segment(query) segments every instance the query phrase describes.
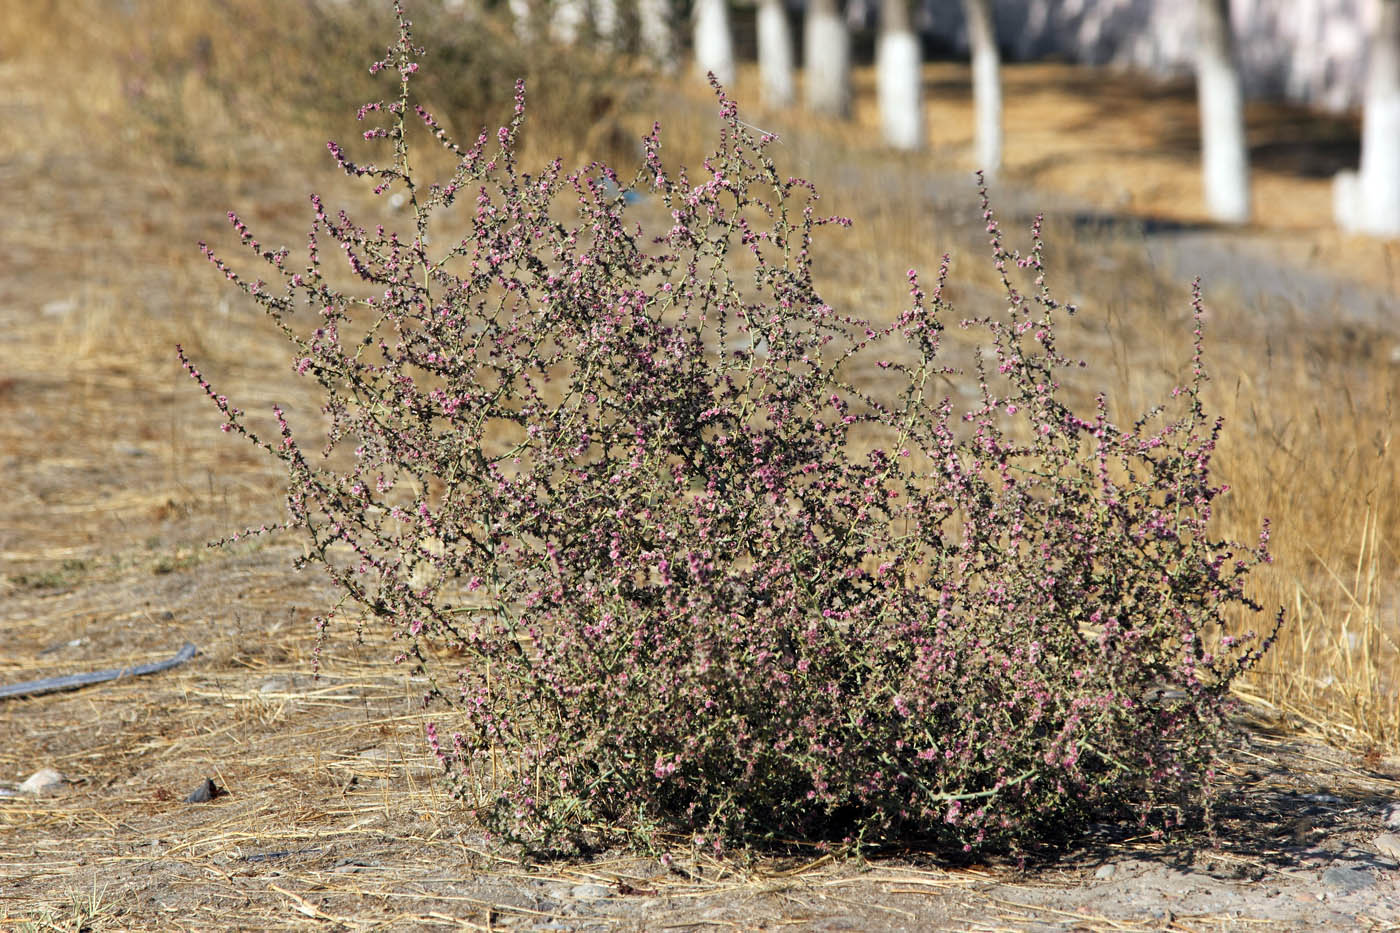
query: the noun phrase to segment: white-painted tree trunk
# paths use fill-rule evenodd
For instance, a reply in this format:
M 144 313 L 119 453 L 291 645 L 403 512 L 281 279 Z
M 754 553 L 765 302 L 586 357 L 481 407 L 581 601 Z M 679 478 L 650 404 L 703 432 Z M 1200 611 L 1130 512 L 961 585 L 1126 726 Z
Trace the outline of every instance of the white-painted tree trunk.
M 606 47 L 614 47 L 618 41 L 620 30 L 620 17 L 617 0 L 593 0 L 591 7 L 592 22 L 595 35 Z
M 535 37 L 533 3 L 529 0 L 508 0 L 507 5 L 517 38 L 522 42 L 527 44 L 533 41 Z
M 877 52 L 877 91 L 885 143 L 896 149 L 911 151 L 920 150 L 924 144 L 922 85 L 922 51 L 919 40 L 911 26 L 907 0 L 883 0 Z
M 696 69 L 702 75 L 712 72 L 721 84 L 731 90 L 735 80 L 735 60 L 727 0 L 697 0 L 694 9 L 694 48 Z
M 673 23 L 674 13 L 670 0 L 637 0 L 637 23 L 639 43 L 642 53 L 663 71 L 672 72 L 676 69 L 676 45 Z
M 760 78 L 761 102 L 766 107 L 777 109 L 793 106 L 796 95 L 794 72 L 795 54 L 792 31 L 783 0 L 760 0 L 757 16 L 757 38 Z
M 1198 30 L 1196 59 L 1204 192 L 1207 210 L 1213 219 L 1228 223 L 1245 223 L 1251 214 L 1249 165 L 1245 129 L 1242 85 L 1230 22 L 1229 0 L 1196 0 Z
M 995 177 L 1001 170 L 1003 155 L 1002 96 L 1000 74 L 1000 57 L 997 41 L 994 14 L 990 0 L 962 0 L 967 23 L 971 60 L 976 131 L 977 167 L 989 177 Z
M 1363 130 L 1359 185 L 1361 190 L 1358 217 L 1360 231 L 1384 237 L 1400 237 L 1400 0 L 1377 0 L 1379 7 L 1375 32 L 1372 39 L 1363 116 Z
M 809 0 L 804 25 L 804 88 L 807 107 L 815 113 L 843 118 L 849 116 L 851 99 L 850 80 L 850 41 L 847 27 L 836 0 Z
M 550 35 L 555 42 L 571 45 L 578 40 L 587 23 L 588 15 L 588 0 L 552 0 L 550 19 Z

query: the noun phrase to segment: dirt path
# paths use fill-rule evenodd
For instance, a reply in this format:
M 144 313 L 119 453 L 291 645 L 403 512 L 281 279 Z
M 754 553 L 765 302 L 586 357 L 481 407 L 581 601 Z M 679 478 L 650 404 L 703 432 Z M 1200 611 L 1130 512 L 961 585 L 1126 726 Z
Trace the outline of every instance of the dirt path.
M 1187 284 L 1199 276 L 1209 294 L 1267 316 L 1276 310 L 1294 312 L 1320 326 L 1343 322 L 1400 334 L 1400 290 L 1351 276 L 1327 263 L 1299 254 L 1303 239 L 1297 234 L 1260 227 L 1233 229 L 1169 217 L 1106 210 L 1074 194 L 1037 188 L 1012 180 L 992 184 L 993 205 L 1006 229 L 1019 236 L 1037 214 L 1045 214 L 1048 223 L 1087 236 L 1109 239 L 1133 261 L 1144 263 L 1161 282 Z M 909 170 L 904 166 L 870 175 L 868 166 L 853 166 L 845 181 L 853 191 L 880 185 L 920 191 L 930 209 L 968 240 L 978 240 L 982 224 L 976 208 L 974 184 L 969 173 L 919 170 L 917 180 L 890 180 Z M 1113 272 L 1112 260 L 1107 257 L 1102 272 Z

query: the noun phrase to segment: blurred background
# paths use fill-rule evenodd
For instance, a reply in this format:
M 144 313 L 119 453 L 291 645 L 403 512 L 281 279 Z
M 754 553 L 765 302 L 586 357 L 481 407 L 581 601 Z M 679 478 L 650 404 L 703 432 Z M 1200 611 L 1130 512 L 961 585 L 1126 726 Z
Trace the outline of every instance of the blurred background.
M 639 167 L 639 138 L 659 120 L 668 161 L 695 166 L 714 143 L 719 126 L 706 71 L 730 88 L 746 121 L 782 139 L 773 151 L 783 171 L 815 181 L 828 209 L 856 223 L 818 244 L 819 286 L 830 303 L 879 320 L 901 310 L 910 266 L 932 274 L 943 252 L 954 255 L 952 300 L 968 317 L 995 312 L 998 299 L 972 172 L 987 171 L 995 204 L 1018 246 L 1035 213 L 1045 211 L 1051 286 L 1083 309 L 1064 335 L 1065 349 L 1090 361 L 1084 396 L 1105 389 L 1125 421 L 1166 395 L 1190 359 L 1190 279 L 1204 278 L 1212 408 L 1227 419 L 1216 475 L 1233 488 L 1217 515 L 1221 534 L 1252 541 L 1263 516 L 1273 519 L 1275 564 L 1260 573 L 1255 598 L 1290 615 L 1281 643 L 1241 692 L 1318 732 L 1373 756 L 1400 747 L 1400 455 L 1392 448 L 1400 374 L 1400 7 L 1396 0 L 869 0 L 676 0 L 421 0 L 408 6 L 424 56 L 415 92 L 449 132 L 465 142 L 508 119 L 517 76 L 530 88 L 522 162 L 607 160 L 625 180 Z M 186 575 L 189 603 L 212 615 L 228 598 L 229 561 L 264 562 L 266 602 L 306 603 L 276 540 L 210 552 L 202 544 L 241 525 L 280 520 L 283 478 L 258 452 L 219 433 L 217 417 L 177 364 L 177 342 L 225 395 L 263 419 L 274 401 L 310 420 L 320 401 L 291 371 L 285 341 L 199 254 L 200 240 L 236 259 L 225 212 L 235 208 L 265 245 L 304 245 L 311 191 L 365 219 L 408 220 L 338 173 L 324 150 L 328 137 L 366 155 L 355 108 L 396 91 L 367 70 L 395 36 L 390 5 L 352 0 L 66 0 L 6 5 L 0 16 L 0 457 L 7 483 L 0 515 L 0 624 L 34 643 L 104 623 L 119 644 L 165 646 L 139 610 L 150 578 Z M 423 146 L 415 164 L 430 172 L 451 168 L 443 152 Z M 54 596 L 101 592 L 56 619 Z M 32 655 L 18 652 L 0 662 L 10 672 L 32 669 Z M 645 197 L 633 209 L 645 227 L 652 219 Z

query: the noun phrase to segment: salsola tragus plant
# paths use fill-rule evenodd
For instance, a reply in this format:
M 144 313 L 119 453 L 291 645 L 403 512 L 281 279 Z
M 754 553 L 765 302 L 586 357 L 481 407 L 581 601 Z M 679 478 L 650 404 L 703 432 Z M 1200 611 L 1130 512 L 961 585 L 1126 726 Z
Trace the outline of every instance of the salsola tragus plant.
M 811 185 L 778 172 L 766 136 L 753 133 L 720 91 L 720 145 L 696 176 L 665 167 L 654 129 L 636 185 L 649 201 L 629 208 L 610 169 L 522 171 L 512 150 L 525 110 L 520 86 L 511 123 L 463 150 L 410 97 L 415 51 L 401 12 L 399 40 L 373 69 L 398 73 L 398 99 L 360 109 L 393 154 L 387 165 L 357 164 L 331 143 L 339 167 L 407 200 L 415 223 L 406 235 L 360 226 L 315 198 L 308 264 L 294 272 L 285 249 L 268 251 L 230 214 L 243 242 L 271 265 L 277 285 L 242 279 L 211 252 L 210 259 L 267 312 L 295 346 L 294 369 L 324 387 L 329 440 L 320 455 L 308 453 L 276 408 L 280 437 L 268 441 L 185 360 L 232 430 L 277 456 L 289 470 L 287 527 L 306 535 L 309 555 L 370 618 L 391 626 L 444 709 L 426 736 L 466 806 L 502 836 L 548 850 L 621 838 L 648 845 L 677 832 L 708 845 L 792 840 L 1022 848 L 1095 819 L 1128 816 L 1169 825 L 1202 788 L 1233 680 L 1268 643 L 1240 630 L 1247 573 L 1266 558 L 1267 529 L 1250 545 L 1212 539 L 1210 458 L 1222 425 L 1202 410 L 1201 299 L 1195 295 L 1193 376 L 1167 403 L 1127 427 L 1111 421 L 1106 399 L 1076 412 L 1061 385 L 1077 365 L 1057 352 L 1054 331 L 1068 312 L 1048 289 L 1038 222 L 1025 255 L 1010 251 L 982 197 L 993 259 L 1005 285 L 1005 313 L 961 323 L 986 337 L 973 372 L 979 401 L 962 411 L 935 390 L 953 373 L 940 360 L 947 258 L 931 288 L 909 273 L 909 303 L 877 325 L 834 310 L 815 293 L 809 247 L 824 226 Z M 425 186 L 409 172 L 408 130 L 419 121 L 458 161 L 448 180 Z M 644 209 L 667 220 L 651 239 L 628 216 Z M 329 263 L 346 264 L 359 290 L 333 287 Z

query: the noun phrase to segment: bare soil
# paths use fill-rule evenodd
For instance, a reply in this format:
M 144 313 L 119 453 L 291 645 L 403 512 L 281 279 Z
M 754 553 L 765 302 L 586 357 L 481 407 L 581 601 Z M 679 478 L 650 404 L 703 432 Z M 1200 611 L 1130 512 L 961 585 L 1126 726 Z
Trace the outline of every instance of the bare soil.
M 0 795 L 0 927 L 74 930 L 471 929 L 1164 930 L 1400 930 L 1400 866 L 1376 847 L 1388 806 L 1400 800 L 1400 759 L 1321 744 L 1307 722 L 1251 706 L 1218 773 L 1223 793 L 1217 843 L 1165 844 L 1107 825 L 1051 863 L 951 865 L 912 851 L 861 861 L 831 858 L 723 860 L 680 849 L 672 866 L 624 855 L 530 867 L 486 841 L 448 800 L 423 741 L 421 687 L 389 661 L 394 647 L 376 632 L 334 631 L 312 679 L 313 618 L 336 600 L 316 575 L 294 573 L 295 541 L 257 538 L 214 551 L 203 542 L 280 515 L 281 477 L 263 459 L 217 432 L 213 413 L 174 360 L 178 340 L 231 398 L 252 412 L 281 400 L 295 418 L 313 419 L 317 404 L 291 376 L 280 343 L 197 256 L 193 242 L 219 236 L 227 206 L 245 207 L 250 224 L 300 243 L 305 190 L 329 187 L 289 162 L 276 180 L 113 158 L 74 135 L 40 134 L 44 77 L 0 62 L 0 117 L 16 128 L 0 149 L 0 460 L 6 493 L 0 515 L 0 684 L 161 659 L 191 641 L 201 654 L 177 670 L 56 695 L 0 702 L 0 791 L 49 766 L 68 779 L 54 796 Z M 1128 139 L 1149 111 L 1124 97 L 1123 83 L 1083 82 L 1074 70 L 1042 67 L 1024 76 L 1045 135 L 1110 121 Z M 1330 256 L 1385 255 L 1386 246 L 1338 240 L 1317 216 L 1317 178 L 1284 165 L 1265 187 L 1292 206 L 1276 227 L 1232 235 L 1249 250 L 1314 237 L 1317 268 Z M 1151 176 L 1150 191 L 1104 211 L 1139 220 L 1193 204 L 1180 157 Z M 1143 178 L 1108 144 L 1075 157 L 1075 178 Z M 1098 197 L 1101 184 L 1079 191 L 1049 164 L 1020 177 L 1075 197 Z M 1353 285 L 1385 289 L 1383 262 L 1361 275 L 1333 272 Z M 207 777 L 224 792 L 202 804 L 184 800 Z
M 322 678 L 311 678 L 306 617 L 332 595 L 288 578 L 288 550 L 273 546 L 162 574 L 126 575 L 11 601 L 0 620 L 12 637 L 5 657 L 28 673 L 72 670 L 155 657 L 185 637 L 201 645 L 201 657 L 174 672 L 6 705 L 5 770 L 17 778 L 37 763 L 61 770 L 70 782 L 55 795 L 0 800 L 0 911 L 8 924 L 49 919 L 60 929 L 546 929 L 1096 930 L 1245 930 L 1270 922 L 1284 929 L 1380 930 L 1400 927 L 1400 870 L 1374 847 L 1386 807 L 1400 797 L 1400 769 L 1297 737 L 1297 725 L 1248 716 L 1224 762 L 1217 844 L 1165 844 L 1105 825 L 1061 857 L 1023 869 L 1013 864 L 948 865 L 918 853 L 889 854 L 863 863 L 825 858 L 722 861 L 681 849 L 671 867 L 622 854 L 549 865 L 523 866 L 452 812 L 422 741 L 423 712 L 414 684 L 384 664 L 385 644 L 333 646 L 322 655 Z M 208 803 L 184 801 L 207 776 L 223 792 Z

